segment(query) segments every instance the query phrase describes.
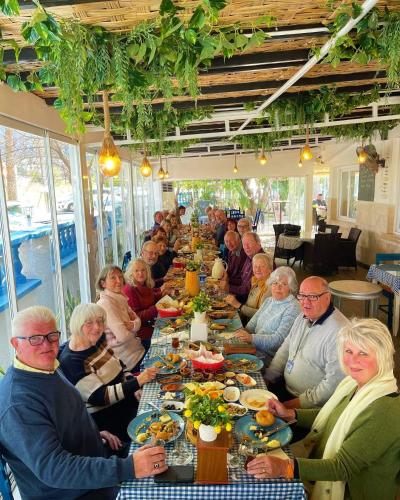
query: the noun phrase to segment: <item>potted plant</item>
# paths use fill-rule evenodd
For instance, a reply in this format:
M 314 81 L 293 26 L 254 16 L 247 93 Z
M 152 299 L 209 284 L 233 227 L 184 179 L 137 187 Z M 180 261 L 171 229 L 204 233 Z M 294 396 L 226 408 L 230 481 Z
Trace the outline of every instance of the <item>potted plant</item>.
M 204 441 L 210 442 L 215 440 L 220 432 L 224 429 L 229 432 L 232 430 L 232 424 L 231 417 L 227 410 L 227 406 L 222 397 L 220 391 L 212 391 L 208 392 L 199 385 L 195 384 L 194 391 L 185 388 L 186 397 L 185 402 L 185 409 L 184 416 L 190 420 L 193 426 L 199 433 L 200 438 Z
M 190 261 L 186 264 L 185 287 L 188 294 L 193 297 L 197 295 L 200 290 L 200 286 L 198 272 L 200 268 L 200 264 L 194 261 Z
M 194 321 L 202 323 L 206 322 L 206 312 L 210 309 L 211 305 L 211 300 L 209 296 L 203 291 L 202 291 L 192 299 L 192 309 L 194 313 Z

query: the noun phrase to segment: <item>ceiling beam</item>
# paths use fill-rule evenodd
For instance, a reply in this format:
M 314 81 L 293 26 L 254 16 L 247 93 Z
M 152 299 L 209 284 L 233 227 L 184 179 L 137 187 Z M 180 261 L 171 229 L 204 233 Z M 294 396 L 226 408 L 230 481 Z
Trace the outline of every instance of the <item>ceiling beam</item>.
M 313 67 L 326 56 L 339 39 L 350 32 L 358 23 L 378 2 L 378 0 L 365 0 L 361 7 L 361 14 L 356 18 L 352 18 L 332 37 L 323 45 L 318 54 L 313 56 L 306 64 L 272 95 L 257 109 L 257 114 L 260 115 L 262 111 L 283 94 L 309 71 Z M 248 118 L 241 126 L 238 131 L 242 130 L 252 121 Z M 235 136 L 234 134 L 231 138 L 232 140 Z

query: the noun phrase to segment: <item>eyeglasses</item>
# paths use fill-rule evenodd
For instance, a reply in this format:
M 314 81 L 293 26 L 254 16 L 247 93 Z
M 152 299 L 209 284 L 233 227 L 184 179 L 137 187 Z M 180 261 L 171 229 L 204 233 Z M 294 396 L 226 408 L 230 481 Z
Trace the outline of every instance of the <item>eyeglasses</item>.
M 250 227 L 246 224 L 238 224 L 237 227 L 242 228 Z
M 289 286 L 289 284 L 281 281 L 273 281 L 272 283 L 271 281 L 271 285 L 283 287 Z
M 23 340 L 28 340 L 29 342 L 32 346 L 36 346 L 40 345 L 44 343 L 45 339 L 50 343 L 54 343 L 58 341 L 60 337 L 61 333 L 60 331 L 55 331 L 51 332 L 46 335 L 35 335 L 28 337 L 18 336 L 15 338 Z
M 330 292 L 328 292 L 326 291 L 319 294 L 308 294 L 310 295 L 304 294 L 300 294 L 302 293 L 297 294 L 297 298 L 299 301 L 303 301 L 308 299 L 309 301 L 314 302 L 318 300 L 323 295 Z

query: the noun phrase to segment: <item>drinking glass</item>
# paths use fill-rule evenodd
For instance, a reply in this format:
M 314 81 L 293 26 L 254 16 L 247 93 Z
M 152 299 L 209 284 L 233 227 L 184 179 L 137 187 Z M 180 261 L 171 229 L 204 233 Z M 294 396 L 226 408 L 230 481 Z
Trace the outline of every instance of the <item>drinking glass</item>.
M 192 462 L 193 458 L 193 453 L 189 446 L 185 441 L 185 437 L 181 437 L 175 441 L 174 449 L 172 451 L 170 455 L 171 461 L 171 465 L 187 465 Z

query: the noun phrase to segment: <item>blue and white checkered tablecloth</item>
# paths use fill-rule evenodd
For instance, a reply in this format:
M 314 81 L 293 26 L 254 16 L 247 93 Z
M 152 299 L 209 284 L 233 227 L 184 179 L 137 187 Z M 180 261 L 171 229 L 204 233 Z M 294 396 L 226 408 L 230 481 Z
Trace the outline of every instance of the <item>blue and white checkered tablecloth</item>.
M 396 293 L 400 293 L 400 265 L 396 264 L 387 264 L 377 265 L 373 264 L 375 265 L 371 265 L 367 274 L 367 279 L 372 281 L 374 280 L 385 285 L 389 287 Z
M 306 499 L 304 487 L 300 481 L 292 481 L 280 479 L 258 480 L 249 475 L 241 468 L 229 469 L 229 484 L 208 485 L 191 483 L 185 484 L 155 483 L 153 478 L 148 478 L 129 481 L 122 483 L 118 500 L 222 500 L 262 500 L 266 499 L 277 500 L 302 500 Z M 155 381 L 144 386 L 138 410 L 138 414 L 152 409 L 146 402 L 150 401 L 159 405 L 158 397 L 160 388 L 159 382 Z M 265 383 L 260 373 L 252 374 L 255 379 L 259 388 L 265 388 Z M 197 463 L 196 448 L 190 444 L 194 458 L 193 462 L 195 469 Z M 154 340 L 160 336 L 157 326 L 164 322 L 158 320 L 153 336 Z M 166 444 L 167 459 L 174 447 L 174 443 Z M 150 348 L 144 361 L 152 355 L 153 348 Z M 131 452 L 140 446 L 132 443 Z M 234 448 L 230 453 L 237 453 L 237 442 Z

